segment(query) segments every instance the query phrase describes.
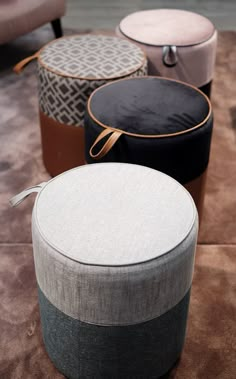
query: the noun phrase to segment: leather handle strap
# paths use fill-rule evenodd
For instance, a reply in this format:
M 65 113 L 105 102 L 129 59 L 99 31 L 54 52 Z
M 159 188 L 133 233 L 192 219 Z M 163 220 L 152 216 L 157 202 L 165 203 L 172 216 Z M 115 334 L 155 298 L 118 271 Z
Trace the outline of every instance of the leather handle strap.
M 103 130 L 96 139 L 91 148 L 90 149 L 89 153 L 91 157 L 98 160 L 105 156 L 111 149 L 117 141 L 122 134 L 122 131 L 115 130 L 107 128 L 108 129 Z M 110 133 L 110 136 L 106 141 L 99 151 L 95 154 L 93 151 L 97 144 L 104 138 L 109 135 Z
M 37 52 L 33 55 L 26 58 L 21 61 L 14 66 L 13 71 L 18 74 L 22 71 L 25 66 L 33 60 L 38 58 L 39 54 L 39 51 Z
M 47 182 L 43 182 L 39 184 L 28 188 L 24 190 L 10 199 L 9 201 L 11 206 L 14 207 L 15 207 L 21 203 L 23 201 L 31 194 L 35 192 L 40 192 L 42 188 L 43 188 L 46 183 Z

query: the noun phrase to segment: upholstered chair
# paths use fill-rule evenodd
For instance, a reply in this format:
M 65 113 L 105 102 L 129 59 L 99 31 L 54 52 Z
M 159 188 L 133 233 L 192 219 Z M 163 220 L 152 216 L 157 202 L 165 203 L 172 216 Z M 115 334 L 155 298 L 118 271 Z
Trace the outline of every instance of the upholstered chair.
M 65 0 L 1 0 L 0 5 L 0 44 L 4 44 L 41 26 L 49 22 L 51 23 L 56 38 L 61 37 L 62 35 L 62 31 L 60 19 L 65 13 Z

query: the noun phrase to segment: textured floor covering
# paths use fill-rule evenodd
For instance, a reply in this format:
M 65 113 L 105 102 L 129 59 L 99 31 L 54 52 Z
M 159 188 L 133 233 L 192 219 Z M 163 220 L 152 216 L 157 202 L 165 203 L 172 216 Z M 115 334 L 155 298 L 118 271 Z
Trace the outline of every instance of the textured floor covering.
M 11 66 L 23 57 L 28 56 L 53 37 L 49 28 L 42 28 L 26 37 L 19 39 L 14 43 L 0 47 L 0 223 L 0 336 L 0 379 L 64 378 L 52 365 L 44 349 L 41 336 L 35 277 L 32 254 L 30 223 L 34 195 L 16 209 L 10 209 L 8 203 L 10 197 L 26 187 L 50 178 L 42 165 L 38 122 L 37 87 L 35 75 L 35 64 L 30 65 L 20 77 L 12 73 Z M 167 377 L 177 379 L 234 379 L 236 371 L 236 340 L 235 331 L 236 309 L 236 147 L 236 90 L 234 81 L 236 76 L 236 32 L 220 32 L 217 55 L 217 61 L 212 100 L 215 120 L 204 212 L 199 239 L 192 292 L 187 336 L 184 350 L 180 362 Z

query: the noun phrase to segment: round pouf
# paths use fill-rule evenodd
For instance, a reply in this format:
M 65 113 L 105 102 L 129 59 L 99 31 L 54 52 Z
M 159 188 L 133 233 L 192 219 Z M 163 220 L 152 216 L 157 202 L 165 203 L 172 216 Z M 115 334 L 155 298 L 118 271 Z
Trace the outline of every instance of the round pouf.
M 119 163 L 108 163 L 83 166 L 64 173 L 49 181 L 38 194 L 33 211 L 32 222 L 33 245 L 43 336 L 47 352 L 57 368 L 69 379 L 94 378 L 118 378 L 122 379 L 149 378 L 156 378 L 168 371 L 180 356 L 184 343 L 198 226 L 198 219 L 195 205 L 189 193 L 176 181 L 164 174 L 146 167 Z
M 170 9 L 159 9 L 157 10 L 147 10 L 133 13 L 124 18 L 117 29 L 117 35 L 121 36 L 135 42 L 145 50 L 147 54 L 149 62 L 149 74 L 162 76 L 182 80 L 201 88 L 209 97 L 210 93 L 215 61 L 217 38 L 217 32 L 210 20 L 198 14 L 182 10 Z
M 87 100 L 92 91 L 101 85 L 120 78 L 143 75 L 147 74 L 147 61 L 144 52 L 134 44 L 121 38 L 101 35 L 75 35 L 54 40 L 41 49 L 37 54 L 21 62 L 16 66 L 15 71 L 20 71 L 24 65 L 34 58 L 38 59 L 39 110 L 44 164 L 49 173 L 54 176 L 74 167 L 84 164 L 84 135 L 83 124 L 84 112 Z
M 86 158 L 87 163 L 107 161 L 125 162 L 148 166 L 166 173 L 185 185 L 192 195 L 200 213 L 203 204 L 206 174 L 209 158 L 213 121 L 210 103 L 207 96 L 194 87 L 180 82 L 154 77 L 146 77 L 119 81 L 101 87 L 92 94 L 88 102 L 87 112 L 85 118 Z

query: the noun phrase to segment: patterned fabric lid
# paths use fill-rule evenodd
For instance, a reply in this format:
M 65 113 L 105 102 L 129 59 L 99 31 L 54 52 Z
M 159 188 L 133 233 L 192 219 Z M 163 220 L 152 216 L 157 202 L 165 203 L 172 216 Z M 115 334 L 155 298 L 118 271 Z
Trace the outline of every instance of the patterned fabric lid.
M 123 19 L 120 24 L 120 31 L 126 36 L 138 42 L 153 45 L 162 46 L 166 45 L 185 46 L 193 45 L 202 43 L 209 39 L 213 34 L 215 29 L 210 20 L 196 13 L 186 11 L 173 9 L 160 9 L 158 10 L 147 10 L 133 13 Z
M 142 166 L 119 163 L 100 163 L 80 167 L 66 172 L 49 181 L 37 197 L 34 210 L 34 218 L 39 232 L 46 243 L 65 256 L 81 263 L 95 265 L 116 266 L 137 264 L 151 260 L 169 252 L 185 240 L 191 231 L 196 220 L 196 208 L 190 195 L 180 184 L 170 177 L 155 170 Z
M 76 35 L 58 39 L 48 44 L 40 51 L 39 60 L 40 64 L 49 70 L 59 75 L 85 79 L 110 79 L 122 77 L 130 74 L 142 67 L 146 60 L 145 54 L 140 48 L 126 40 L 116 37 L 97 35 Z

